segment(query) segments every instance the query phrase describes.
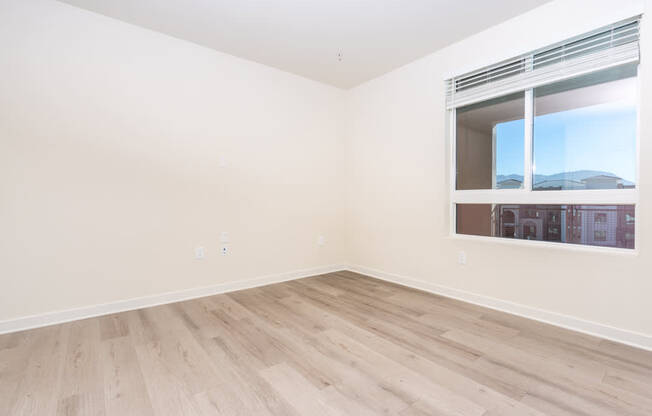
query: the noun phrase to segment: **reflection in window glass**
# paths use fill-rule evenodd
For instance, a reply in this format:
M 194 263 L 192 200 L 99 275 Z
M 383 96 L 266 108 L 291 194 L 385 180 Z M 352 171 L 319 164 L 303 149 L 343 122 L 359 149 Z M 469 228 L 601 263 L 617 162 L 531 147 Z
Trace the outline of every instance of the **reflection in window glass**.
M 635 184 L 636 154 L 636 65 L 625 65 L 534 89 L 535 109 L 533 148 L 533 190 L 610 189 L 634 188 Z
M 627 248 L 635 248 L 635 205 L 566 205 L 482 204 L 456 204 L 456 233 L 461 234 L 545 241 L 575 244 Z
M 457 167 L 456 190 L 478 189 L 496 189 L 521 188 L 523 183 L 524 159 L 524 111 L 525 105 L 524 92 L 515 94 L 456 109 L 456 149 Z

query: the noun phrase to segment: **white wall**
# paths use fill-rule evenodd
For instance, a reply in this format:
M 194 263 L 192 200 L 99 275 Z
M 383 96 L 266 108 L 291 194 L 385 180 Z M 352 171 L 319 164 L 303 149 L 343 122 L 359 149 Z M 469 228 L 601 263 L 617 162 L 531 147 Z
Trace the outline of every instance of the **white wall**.
M 341 117 L 343 91 L 57 2 L 46 0 L 5 0 L 0 3 L 0 321 L 30 315 L 336 264 L 342 262 Z M 220 231 L 230 232 L 231 254 L 218 256 Z M 194 246 L 204 244 L 208 253 L 203 261 L 194 260 Z M 316 245 L 319 233 L 326 235 L 326 246 Z M 219 167 L 222 156 L 227 166 Z
M 525 313 L 540 311 L 539 317 L 566 316 L 569 322 L 588 321 L 599 324 L 602 329 L 613 327 L 631 332 L 632 342 L 652 342 L 652 272 L 652 139 L 652 65 L 648 62 L 652 52 L 652 23 L 645 20 L 642 29 L 642 63 L 640 69 L 641 91 L 640 204 L 637 210 L 638 255 L 623 255 L 567 248 L 546 248 L 525 244 L 500 244 L 450 238 L 449 151 L 445 125 L 444 80 L 446 76 L 478 68 L 635 15 L 650 5 L 639 1 L 562 0 L 552 2 L 351 90 L 347 96 L 347 225 L 348 261 L 362 270 L 397 279 L 406 278 L 423 287 L 434 287 L 448 293 L 457 293 L 478 301 L 510 306 Z M 461 249 L 467 253 L 468 265 L 459 266 L 457 254 Z

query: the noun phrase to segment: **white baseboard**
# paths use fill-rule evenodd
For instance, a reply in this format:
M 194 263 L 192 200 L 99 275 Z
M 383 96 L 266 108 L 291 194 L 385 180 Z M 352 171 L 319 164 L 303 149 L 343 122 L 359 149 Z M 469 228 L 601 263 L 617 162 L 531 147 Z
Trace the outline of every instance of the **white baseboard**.
M 208 286 L 135 298 L 102 304 L 87 306 L 78 308 L 35 315 L 0 321 L 0 334 L 14 332 L 104 315 L 171 303 L 223 293 L 262 286 L 322 274 L 329 273 L 347 269 L 341 265 L 325 266 L 282 273 L 233 282 L 229 282 Z
M 14 332 L 83 319 L 197 298 L 251 288 L 343 270 L 347 270 L 443 296 L 452 298 L 576 331 L 652 351 L 652 336 L 601 324 L 574 317 L 456 289 L 357 265 L 331 265 L 265 276 L 239 281 L 223 283 L 209 286 L 176 291 L 96 305 L 0 321 L 0 334 Z
M 613 327 L 554 312 L 543 310 L 528 306 L 444 286 L 390 273 L 388 273 L 358 265 L 349 265 L 345 269 L 361 274 L 447 297 L 535 320 L 564 328 L 652 351 L 652 336 L 623 329 Z

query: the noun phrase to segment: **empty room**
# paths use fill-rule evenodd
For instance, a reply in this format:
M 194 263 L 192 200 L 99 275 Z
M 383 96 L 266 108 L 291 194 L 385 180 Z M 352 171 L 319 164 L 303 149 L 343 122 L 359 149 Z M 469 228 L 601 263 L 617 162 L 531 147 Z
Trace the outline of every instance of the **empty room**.
M 652 16 L 652 0 L 0 0 L 0 416 L 648 416 L 652 415 Z

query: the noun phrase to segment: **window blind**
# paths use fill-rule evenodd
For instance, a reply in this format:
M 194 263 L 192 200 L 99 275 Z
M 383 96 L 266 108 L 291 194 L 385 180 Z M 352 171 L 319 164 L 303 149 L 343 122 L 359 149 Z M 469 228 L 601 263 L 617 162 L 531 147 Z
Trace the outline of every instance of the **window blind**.
M 449 109 L 477 102 L 584 74 L 590 72 L 639 60 L 639 16 L 530 53 L 450 79 L 446 80 L 446 104 Z

